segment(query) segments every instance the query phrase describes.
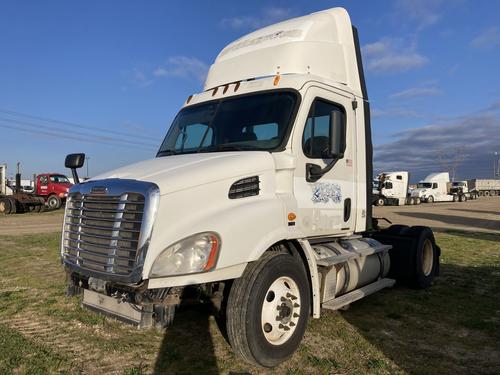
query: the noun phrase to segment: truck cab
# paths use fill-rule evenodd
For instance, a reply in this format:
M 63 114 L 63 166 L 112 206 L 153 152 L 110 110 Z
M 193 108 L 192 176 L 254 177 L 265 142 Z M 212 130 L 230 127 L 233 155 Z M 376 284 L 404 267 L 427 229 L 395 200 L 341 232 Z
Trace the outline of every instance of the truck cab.
M 420 203 L 420 200 L 410 196 L 408 188 L 409 186 L 409 173 L 406 171 L 400 171 L 398 172 L 386 172 L 382 173 L 377 176 L 379 188 L 376 198 L 375 197 L 374 202 L 377 206 L 390 205 L 397 205 L 416 204 Z
M 50 209 L 58 209 L 65 203 L 68 192 L 72 185 L 66 176 L 58 173 L 37 174 L 34 194 L 44 198 Z
M 369 107 L 357 34 L 344 8 L 334 8 L 283 22 L 258 30 L 231 43 L 221 51 L 209 71 L 203 92 L 190 95 L 174 120 L 155 158 L 105 173 L 73 186 L 69 192 L 62 235 L 61 258 L 68 276 L 70 293 L 83 293 L 83 305 L 143 327 L 168 325 L 190 288 L 197 289 L 196 295 L 217 299 L 231 346 L 247 362 L 271 368 L 288 359 L 299 345 L 310 315 L 318 319 L 322 308 L 335 310 L 398 281 L 422 288 L 430 286 L 439 269 L 439 249 L 429 228 L 399 226 L 385 230 L 379 228 L 371 213 L 372 152 Z M 67 156 L 66 163 L 77 178 L 76 168 L 83 166 L 84 155 L 76 154 Z
M 454 201 L 454 196 L 449 193 L 449 189 L 450 181 L 448 172 L 442 172 L 438 173 L 433 173 L 429 175 L 423 180 L 418 183 L 416 189 L 412 190 L 411 195 L 412 197 L 420 199 L 423 202 L 431 203 L 436 202 L 447 202 Z

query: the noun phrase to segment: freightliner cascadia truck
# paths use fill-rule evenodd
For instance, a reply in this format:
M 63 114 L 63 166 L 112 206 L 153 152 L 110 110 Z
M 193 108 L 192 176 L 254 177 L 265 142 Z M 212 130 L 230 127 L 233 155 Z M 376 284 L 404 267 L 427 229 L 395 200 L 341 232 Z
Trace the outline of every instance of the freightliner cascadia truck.
M 356 28 L 352 27 L 348 13 L 343 8 L 334 8 L 276 24 L 248 34 L 225 47 L 211 66 L 202 92 L 190 96 L 174 120 L 155 158 L 106 173 L 72 187 L 68 195 L 62 239 L 61 256 L 69 281 L 68 293 L 82 293 L 84 306 L 144 327 L 171 325 L 176 307 L 186 298 L 213 299 L 233 351 L 250 363 L 271 368 L 288 359 L 300 345 L 309 317 L 320 318 L 322 309 L 338 309 L 397 282 L 418 288 L 428 288 L 439 271 L 439 249 L 429 228 L 396 225 L 381 230 L 371 212 L 372 150 L 369 107 Z M 83 165 L 84 154 L 71 154 L 66 157 L 66 166 L 74 171 Z

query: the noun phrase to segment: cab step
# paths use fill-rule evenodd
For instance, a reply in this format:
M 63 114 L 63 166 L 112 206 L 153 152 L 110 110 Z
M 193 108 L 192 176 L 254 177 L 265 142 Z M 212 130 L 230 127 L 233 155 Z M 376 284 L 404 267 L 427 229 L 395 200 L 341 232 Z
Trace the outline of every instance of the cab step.
M 337 310 L 358 300 L 359 300 L 384 288 L 391 287 L 395 284 L 395 279 L 384 278 L 375 282 L 333 299 L 329 301 L 322 304 L 322 308 L 333 310 Z

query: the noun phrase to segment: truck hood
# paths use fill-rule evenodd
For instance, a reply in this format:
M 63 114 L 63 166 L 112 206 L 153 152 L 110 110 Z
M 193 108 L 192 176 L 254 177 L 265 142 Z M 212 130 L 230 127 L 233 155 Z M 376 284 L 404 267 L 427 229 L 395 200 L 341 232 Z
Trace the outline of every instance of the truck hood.
M 240 151 L 236 152 L 201 153 L 168 156 L 147 160 L 98 175 L 89 181 L 106 179 L 110 178 L 129 179 L 152 182 L 160 188 L 160 194 L 166 194 L 176 191 L 233 177 L 243 177 L 269 170 L 274 170 L 274 160 L 270 153 L 261 151 Z

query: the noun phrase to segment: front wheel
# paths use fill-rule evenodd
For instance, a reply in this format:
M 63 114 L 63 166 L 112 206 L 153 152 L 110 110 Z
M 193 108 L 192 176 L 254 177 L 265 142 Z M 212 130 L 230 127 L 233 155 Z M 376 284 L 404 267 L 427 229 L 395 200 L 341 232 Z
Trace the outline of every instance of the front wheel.
M 309 283 L 304 265 L 300 259 L 287 253 L 275 252 L 270 251 L 265 253 L 259 260 L 248 265 L 244 273 L 240 278 L 235 280 L 230 291 L 226 310 L 228 339 L 234 351 L 249 363 L 267 367 L 274 367 L 288 359 L 298 347 L 305 331 L 309 315 L 310 303 Z
M 434 201 L 434 197 L 433 196 L 429 196 L 427 199 L 427 203 L 433 203 Z
M 47 203 L 48 207 L 53 210 L 58 209 L 61 207 L 62 203 L 61 199 L 55 195 L 52 195 L 48 198 Z

